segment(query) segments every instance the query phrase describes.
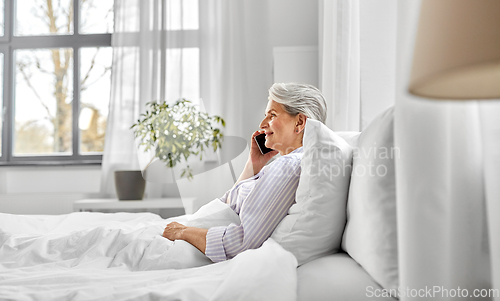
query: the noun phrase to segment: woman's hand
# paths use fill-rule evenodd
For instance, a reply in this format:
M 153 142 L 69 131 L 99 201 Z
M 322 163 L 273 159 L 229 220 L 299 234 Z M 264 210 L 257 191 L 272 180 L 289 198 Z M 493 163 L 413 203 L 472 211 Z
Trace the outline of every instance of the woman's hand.
M 254 175 L 258 173 L 266 164 L 269 160 L 277 154 L 279 153 L 278 151 L 274 150 L 263 155 L 260 150 L 258 145 L 254 138 L 259 135 L 265 132 L 266 131 L 262 130 L 260 131 L 256 131 L 252 134 L 251 141 L 251 145 L 249 157 L 249 162 L 253 167 L 253 173 Z
M 234 185 L 235 186 L 240 182 L 253 176 L 257 174 L 266 164 L 272 157 L 279 153 L 278 151 L 274 150 L 267 153 L 263 155 L 260 150 L 258 145 L 254 138 L 256 136 L 265 132 L 264 130 L 260 131 L 256 131 L 252 134 L 251 141 L 251 145 L 250 150 L 249 157 L 243 170 L 240 176 Z
M 175 222 L 171 222 L 166 226 L 162 236 L 172 241 L 177 240 L 183 239 L 183 233 L 187 227 L 179 223 Z
M 177 222 L 170 222 L 166 227 L 164 231 L 162 236 L 172 241 L 177 240 L 183 240 L 191 244 L 201 251 L 205 255 L 206 243 L 206 236 L 208 232 L 208 229 L 199 228 L 193 227 L 188 227 Z

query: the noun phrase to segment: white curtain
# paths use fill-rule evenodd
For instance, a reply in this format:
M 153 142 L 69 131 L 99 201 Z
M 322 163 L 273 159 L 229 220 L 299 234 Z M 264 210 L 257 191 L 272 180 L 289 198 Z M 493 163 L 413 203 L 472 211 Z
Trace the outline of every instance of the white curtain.
M 122 170 L 139 169 L 139 163 L 133 133 L 130 128 L 137 120 L 140 114 L 146 110 L 145 103 L 152 101 L 165 101 L 172 102 L 187 93 L 183 71 L 183 50 L 184 44 L 187 39 L 181 30 L 167 34 L 166 28 L 173 28 L 182 29 L 183 25 L 182 19 L 183 1 L 179 0 L 164 1 L 160 0 L 117 0 L 115 4 L 115 31 L 112 37 L 113 57 L 110 108 L 109 112 L 101 176 L 101 194 L 108 197 L 116 195 L 113 172 L 118 169 Z M 149 196 L 160 196 L 161 186 L 148 185 Z M 177 50 L 167 51 L 168 48 Z
M 270 49 L 268 21 L 269 1 L 239 0 L 200 0 L 200 18 L 202 97 L 209 113 L 221 115 L 226 119 L 228 125 L 225 131 L 226 135 L 238 136 L 247 139 L 257 129 L 267 102 L 268 90 L 272 83 L 271 71 L 272 59 Z
M 248 92 L 246 83 L 248 80 L 246 72 L 246 54 L 244 29 L 244 1 L 205 0 L 200 2 L 200 10 L 204 13 L 200 16 L 201 26 L 201 40 L 202 50 L 201 54 L 203 98 L 206 104 L 208 111 L 226 118 L 227 125 L 232 125 L 225 130 L 227 135 L 243 135 L 243 100 Z
M 500 100 L 495 101 L 485 101 L 480 103 L 480 115 L 482 123 L 483 137 L 484 173 L 485 185 L 486 205 L 489 239 L 489 245 L 491 265 L 492 287 L 496 289 L 500 290 L 500 219 L 499 215 L 500 211 L 500 156 L 499 152 L 500 148 L 500 123 L 499 119 L 500 113 Z M 500 301 L 500 292 L 494 300 Z
M 209 113 L 221 116 L 225 119 L 227 125 L 223 132 L 226 137 L 231 136 L 240 137 L 248 141 L 251 134 L 257 129 L 267 102 L 267 91 L 271 84 L 271 73 L 267 67 L 271 65 L 269 53 L 265 51 L 270 48 L 268 44 L 267 21 L 268 1 L 240 0 L 199 0 L 200 5 L 201 91 L 204 104 Z M 177 183 L 181 197 L 195 197 L 197 201 L 186 209 L 190 214 L 206 203 L 224 194 L 234 183 L 233 173 L 236 179 L 243 169 L 248 155 L 248 149 L 232 159 L 232 169 L 226 164 L 194 176 L 194 180 L 180 179 Z M 228 150 L 233 148 L 226 143 L 222 149 Z
M 469 297 L 463 300 L 479 299 L 471 295 L 478 292 L 485 293 L 489 291 L 474 291 L 493 287 L 500 290 L 499 280 L 500 272 L 499 264 L 500 246 L 499 203 L 500 163 L 498 152 L 500 137 L 498 117 L 500 106 L 499 101 L 488 101 L 488 109 L 482 109 L 490 116 L 481 116 L 480 107 L 485 105 L 476 101 L 437 101 L 410 96 L 407 91 L 419 10 L 420 1 L 403 1 L 398 3 L 398 50 L 395 122 L 395 142 L 400 151 L 401 157 L 396 159 L 399 256 L 400 260 L 400 283 L 402 288 L 441 290 L 432 296 L 439 300 L 456 300 L 460 294 L 468 293 Z M 414 299 L 406 296 L 400 300 Z
M 361 131 L 378 115 L 394 104 L 395 82 L 395 67 L 396 45 L 397 0 L 360 1 L 356 0 L 320 0 L 319 3 L 320 85 L 328 103 L 328 112 L 327 125 L 331 128 L 338 131 Z
M 271 73 L 267 71 L 271 63 L 271 56 L 266 52 L 269 44 L 267 31 L 268 1 L 240 0 L 236 1 L 216 0 L 117 0 L 115 6 L 115 32 L 112 38 L 114 53 L 111 102 L 102 168 L 101 193 L 106 196 L 115 196 L 113 172 L 118 169 L 139 169 L 151 158 L 146 155 L 144 161 L 138 162 L 138 155 L 130 127 L 145 109 L 145 103 L 154 100 L 174 101 L 180 97 L 190 93 L 189 81 L 199 80 L 203 107 L 209 114 L 222 116 L 226 121 L 225 135 L 247 138 L 257 129 L 267 101 L 267 90 L 271 84 Z M 232 173 L 227 165 L 217 174 L 200 175 L 192 181 L 181 180 L 171 186 L 183 196 L 197 197 L 200 202 L 207 202 L 222 195 L 232 184 Z M 199 43 L 200 74 L 196 79 L 187 74 L 183 67 L 186 63 L 183 52 L 170 49 L 188 47 L 194 43 Z M 165 28 L 182 29 L 182 17 L 185 6 L 196 2 L 199 6 L 199 31 L 164 31 Z M 161 197 L 165 181 L 151 182 L 147 176 L 146 194 L 150 197 Z M 234 172 L 237 176 L 243 167 L 233 162 Z
M 319 40 L 320 62 L 320 89 L 326 98 L 328 107 L 327 126 L 336 131 L 360 131 L 360 39 L 359 0 L 319 0 Z

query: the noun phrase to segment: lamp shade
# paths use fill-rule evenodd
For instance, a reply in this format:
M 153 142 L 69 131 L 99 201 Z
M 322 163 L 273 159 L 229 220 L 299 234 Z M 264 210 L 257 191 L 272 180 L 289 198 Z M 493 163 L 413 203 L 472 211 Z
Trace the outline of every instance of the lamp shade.
M 420 15 L 409 88 L 410 93 L 427 98 L 446 99 L 500 99 L 500 0 L 422 0 Z

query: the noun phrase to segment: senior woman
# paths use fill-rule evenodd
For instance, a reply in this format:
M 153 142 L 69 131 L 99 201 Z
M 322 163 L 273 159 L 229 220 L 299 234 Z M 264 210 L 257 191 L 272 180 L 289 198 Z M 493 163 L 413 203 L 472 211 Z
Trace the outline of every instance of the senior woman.
M 174 222 L 167 225 L 162 236 L 171 240 L 185 240 L 196 247 L 214 262 L 227 260 L 246 250 L 260 247 L 286 215 L 289 209 L 295 201 L 295 194 L 298 184 L 301 170 L 300 163 L 302 155 L 302 145 L 304 130 L 307 118 L 313 118 L 324 123 L 326 118 L 326 103 L 322 93 L 312 85 L 290 83 L 286 84 L 276 83 L 269 90 L 268 102 L 259 131 L 255 131 L 252 135 L 250 153 L 244 169 L 235 185 L 219 199 L 227 204 L 240 216 L 241 225 L 232 224 L 226 227 L 213 227 L 209 229 L 190 227 Z M 265 146 L 274 150 L 264 155 L 260 152 L 257 144 L 253 138 L 262 133 L 266 134 Z M 279 153 L 280 157 L 269 164 L 270 159 Z

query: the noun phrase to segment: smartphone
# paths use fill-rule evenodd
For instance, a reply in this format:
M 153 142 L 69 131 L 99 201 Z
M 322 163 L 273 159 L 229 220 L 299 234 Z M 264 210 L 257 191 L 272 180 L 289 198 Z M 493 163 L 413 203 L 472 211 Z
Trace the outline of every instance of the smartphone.
M 271 151 L 273 150 L 265 146 L 266 139 L 265 138 L 266 135 L 265 132 L 254 137 L 255 141 L 256 141 L 259 148 L 262 154 L 265 154 Z

